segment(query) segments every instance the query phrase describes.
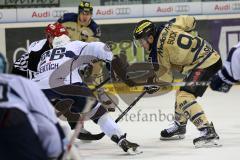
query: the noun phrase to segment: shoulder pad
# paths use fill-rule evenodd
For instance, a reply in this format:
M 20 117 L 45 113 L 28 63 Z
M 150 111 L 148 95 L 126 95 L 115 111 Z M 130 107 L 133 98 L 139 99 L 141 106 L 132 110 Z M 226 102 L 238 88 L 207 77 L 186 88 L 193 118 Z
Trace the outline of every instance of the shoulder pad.
M 37 51 L 41 50 L 46 43 L 48 43 L 47 40 L 48 39 L 41 39 L 43 40 L 36 41 L 31 43 L 28 49 L 28 53 L 30 53 L 32 51 Z
M 70 22 L 77 22 L 78 16 L 78 14 L 76 13 L 66 13 L 59 19 L 58 20 L 59 23 Z
M 176 19 L 174 19 L 170 20 L 170 24 L 171 24 L 176 27 L 188 32 L 194 30 L 196 25 L 196 21 L 194 17 L 192 16 L 183 15 L 181 16 L 177 16 Z

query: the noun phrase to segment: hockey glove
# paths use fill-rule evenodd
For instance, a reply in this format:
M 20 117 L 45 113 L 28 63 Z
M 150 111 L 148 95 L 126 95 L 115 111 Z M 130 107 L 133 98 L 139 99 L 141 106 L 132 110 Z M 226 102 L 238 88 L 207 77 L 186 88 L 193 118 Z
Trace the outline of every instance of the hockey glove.
M 232 84 L 229 84 L 225 82 L 220 78 L 218 74 L 217 74 L 213 76 L 210 84 L 210 87 L 212 90 L 226 93 L 229 91 L 232 86 Z
M 156 92 L 160 89 L 160 87 L 156 85 L 147 85 L 149 86 L 145 86 L 144 89 L 145 90 L 146 90 L 148 94 L 152 94 Z

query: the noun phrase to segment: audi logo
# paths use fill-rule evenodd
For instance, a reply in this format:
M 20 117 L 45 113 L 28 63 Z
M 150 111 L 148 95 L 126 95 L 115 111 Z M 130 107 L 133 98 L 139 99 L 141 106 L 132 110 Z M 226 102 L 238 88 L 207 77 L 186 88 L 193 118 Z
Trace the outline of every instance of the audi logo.
M 68 13 L 68 10 L 53 10 L 52 13 L 52 17 L 62 17 L 64 13 Z
M 4 13 L 0 12 L 0 21 L 3 17 L 3 14 Z
M 240 10 L 240 3 L 236 3 L 232 4 L 232 9 L 235 10 Z
M 115 14 L 118 15 L 129 15 L 131 13 L 131 9 L 129 8 L 116 8 L 115 10 Z
M 178 5 L 176 6 L 175 7 L 175 11 L 178 12 L 188 12 L 190 9 L 189 5 Z

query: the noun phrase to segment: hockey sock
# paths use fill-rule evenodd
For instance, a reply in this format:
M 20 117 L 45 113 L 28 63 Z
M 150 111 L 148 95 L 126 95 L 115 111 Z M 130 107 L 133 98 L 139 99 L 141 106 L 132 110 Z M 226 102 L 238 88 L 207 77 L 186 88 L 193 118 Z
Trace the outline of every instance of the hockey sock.
M 120 137 L 124 134 L 123 133 L 120 129 L 120 128 L 117 124 L 110 116 L 108 113 L 106 113 L 100 117 L 98 121 L 98 124 L 103 132 L 109 137 L 111 138 L 114 135 L 118 135 L 116 136 Z
M 205 127 L 206 127 L 206 124 L 209 124 L 206 116 L 202 108 L 195 100 L 196 99 L 195 96 L 189 93 L 184 91 L 180 91 L 177 96 L 177 106 L 184 114 L 185 118 L 190 119 L 193 123 L 198 129 Z

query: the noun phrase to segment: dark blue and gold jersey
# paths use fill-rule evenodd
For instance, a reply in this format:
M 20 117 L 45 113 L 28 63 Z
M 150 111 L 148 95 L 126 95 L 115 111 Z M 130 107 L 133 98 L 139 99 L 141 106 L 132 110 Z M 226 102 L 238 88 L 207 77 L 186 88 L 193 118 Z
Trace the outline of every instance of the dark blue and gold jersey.
M 63 24 L 67 29 L 69 33 L 69 38 L 70 36 L 71 40 L 79 40 L 89 42 L 95 41 L 99 41 L 99 39 L 101 35 L 100 27 L 97 25 L 95 21 L 91 19 L 91 21 L 87 24 L 81 24 L 81 23 L 78 19 L 78 14 L 76 13 L 65 13 L 62 18 L 59 19 L 58 22 Z

